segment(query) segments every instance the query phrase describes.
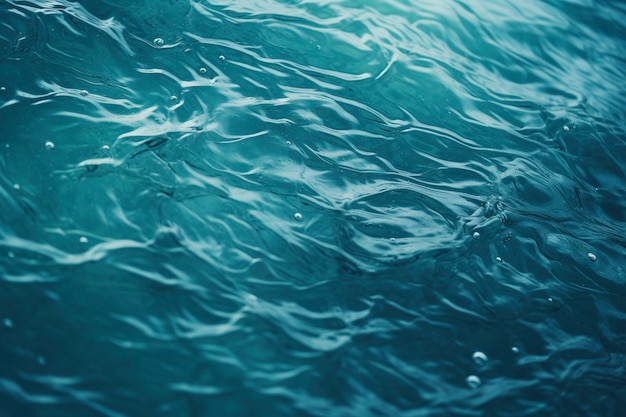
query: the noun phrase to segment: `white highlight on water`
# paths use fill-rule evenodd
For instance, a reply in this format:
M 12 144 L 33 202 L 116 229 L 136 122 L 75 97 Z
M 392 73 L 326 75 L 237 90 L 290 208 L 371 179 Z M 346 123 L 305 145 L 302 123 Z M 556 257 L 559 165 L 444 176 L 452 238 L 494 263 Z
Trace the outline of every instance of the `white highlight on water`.
M 477 351 L 473 353 L 472 358 L 475 364 L 479 366 L 483 366 L 487 363 L 488 359 L 487 355 L 481 351 Z
M 475 375 L 471 375 L 466 378 L 466 382 L 470 388 L 475 388 L 479 387 L 482 383 L 481 379 L 477 376 Z

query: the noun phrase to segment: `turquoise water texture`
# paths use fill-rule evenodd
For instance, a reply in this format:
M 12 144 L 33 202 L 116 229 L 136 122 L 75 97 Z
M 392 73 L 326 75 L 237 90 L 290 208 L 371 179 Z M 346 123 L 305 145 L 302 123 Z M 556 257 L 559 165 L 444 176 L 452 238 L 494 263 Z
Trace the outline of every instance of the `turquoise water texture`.
M 250 416 L 273 417 L 624 416 L 626 405 L 626 3 L 615 0 L 215 0 L 0 0 L 0 417 L 219 417 Z

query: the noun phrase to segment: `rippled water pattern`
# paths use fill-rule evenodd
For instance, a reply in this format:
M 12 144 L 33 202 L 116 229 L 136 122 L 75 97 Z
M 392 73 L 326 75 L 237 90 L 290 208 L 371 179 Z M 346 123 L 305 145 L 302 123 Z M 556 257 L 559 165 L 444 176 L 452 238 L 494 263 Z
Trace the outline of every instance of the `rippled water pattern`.
M 0 417 L 403 416 L 624 416 L 626 401 L 626 5 L 619 0 L 375 0 L 99 0 L 0 0 Z

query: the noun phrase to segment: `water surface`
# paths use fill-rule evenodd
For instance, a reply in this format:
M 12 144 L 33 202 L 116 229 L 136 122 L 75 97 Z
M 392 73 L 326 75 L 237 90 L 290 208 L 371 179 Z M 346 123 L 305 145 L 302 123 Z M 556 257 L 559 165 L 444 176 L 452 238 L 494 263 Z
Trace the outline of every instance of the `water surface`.
M 0 14 L 0 416 L 224 416 L 619 416 L 626 406 L 626 204 L 626 7 L 619 1 L 529 0 L 517 5 L 505 0 L 363 1 L 2 0 Z

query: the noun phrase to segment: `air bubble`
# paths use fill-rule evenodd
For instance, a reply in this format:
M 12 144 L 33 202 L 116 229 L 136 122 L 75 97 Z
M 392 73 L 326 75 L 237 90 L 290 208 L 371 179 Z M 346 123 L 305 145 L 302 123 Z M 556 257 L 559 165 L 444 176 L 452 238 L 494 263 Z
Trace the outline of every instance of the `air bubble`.
M 153 40 L 153 45 L 159 47 L 160 47 L 164 45 L 164 40 L 162 38 L 158 37 Z
M 487 363 L 488 359 L 487 355 L 481 351 L 477 351 L 473 353 L 472 358 L 475 364 L 479 366 L 483 366 Z
M 564 127 L 563 125 L 563 129 L 566 133 L 567 132 L 570 130 L 569 126 L 565 125 Z
M 81 244 L 82 243 L 84 244 L 88 243 L 88 238 L 84 236 L 81 236 L 79 240 Z
M 226 59 L 224 55 L 221 55 L 217 58 L 220 58 L 218 59 L 224 61 Z
M 514 347 L 511 347 L 511 352 L 514 354 L 518 354 L 520 353 L 520 349 L 516 346 L 512 346 Z
M 596 262 L 597 258 L 597 257 L 594 253 L 590 252 L 587 255 L 590 261 L 592 262 Z
M 481 236 L 479 232 L 474 232 L 472 236 L 473 238 L 477 240 L 480 239 Z
M 103 151 L 108 151 L 110 149 L 109 145 L 103 145 L 102 148 Z
M 471 388 L 476 388 L 480 386 L 482 382 L 481 381 L 479 377 L 475 375 L 471 375 L 467 377 L 466 380 L 467 385 Z
M 90 93 L 86 90 L 81 90 L 80 93 L 81 96 L 88 96 L 89 94 Z
M 286 146 L 287 144 L 288 146 L 293 144 L 292 143 L 290 140 L 287 140 L 286 142 Z
M 6 317 L 3 321 L 4 326 L 10 328 L 12 328 L 14 325 L 11 319 L 7 318 Z
M 295 213 L 294 214 L 294 219 L 298 221 L 302 221 L 303 217 L 301 213 L 297 212 Z
M 18 184 L 17 183 L 13 184 L 13 189 L 16 190 L 20 190 L 21 188 L 22 187 Z
M 199 71 L 201 74 L 205 74 L 207 71 L 207 69 L 203 67 L 201 67 L 200 69 L 199 67 Z
M 171 95 L 169 99 L 171 100 L 169 101 L 176 102 L 178 99 L 179 98 L 175 95 Z
M 503 262 L 503 259 L 502 258 L 498 256 L 497 258 L 496 256 L 496 261 L 499 262 Z
M 45 141 L 45 145 L 46 149 L 51 150 L 53 150 L 55 148 L 55 144 L 51 141 L 47 141 L 46 143 Z

